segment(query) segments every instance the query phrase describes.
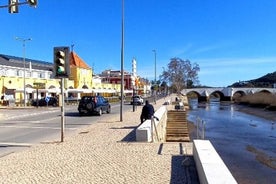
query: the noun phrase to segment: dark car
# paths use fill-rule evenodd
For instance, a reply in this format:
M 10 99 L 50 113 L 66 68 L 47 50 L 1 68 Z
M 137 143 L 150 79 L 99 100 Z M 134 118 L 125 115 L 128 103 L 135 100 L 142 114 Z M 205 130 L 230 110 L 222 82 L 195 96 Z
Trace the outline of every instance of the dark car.
M 111 111 L 111 107 L 108 100 L 101 96 L 83 96 L 80 101 L 78 107 L 79 114 L 81 115 L 87 113 L 85 114 L 91 113 L 89 114 L 95 113 L 99 115 L 102 115 L 103 112 L 110 113 Z
M 37 102 L 37 100 L 33 100 L 32 103 L 33 106 L 51 106 L 56 107 L 58 104 L 58 99 L 54 97 L 45 97 L 41 99 L 40 98 Z

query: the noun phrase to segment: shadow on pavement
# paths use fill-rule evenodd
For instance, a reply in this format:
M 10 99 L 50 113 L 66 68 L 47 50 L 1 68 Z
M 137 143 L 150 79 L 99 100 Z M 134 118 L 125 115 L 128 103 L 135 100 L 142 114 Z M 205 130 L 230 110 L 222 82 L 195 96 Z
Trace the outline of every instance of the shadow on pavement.
M 65 116 L 76 117 L 76 116 L 80 116 L 78 112 L 65 112 Z
M 198 172 L 197 174 L 196 166 L 194 161 L 193 156 L 190 156 L 179 155 L 175 156 L 172 156 L 171 165 L 171 175 L 170 184 L 185 184 L 189 183 L 190 184 L 200 184 L 198 177 Z
M 137 126 L 123 126 L 125 127 L 113 128 L 110 129 L 134 129 L 122 139 L 121 142 L 136 142 L 136 134 L 135 129 L 136 131 Z

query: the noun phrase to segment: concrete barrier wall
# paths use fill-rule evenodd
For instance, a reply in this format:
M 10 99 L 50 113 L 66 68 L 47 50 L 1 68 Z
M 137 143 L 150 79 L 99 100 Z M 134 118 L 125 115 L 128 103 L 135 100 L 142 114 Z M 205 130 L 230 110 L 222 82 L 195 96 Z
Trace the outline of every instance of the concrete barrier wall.
M 151 142 L 153 137 L 153 139 L 155 141 L 164 141 L 165 137 L 165 133 L 167 117 L 167 110 L 166 106 L 162 106 L 155 112 L 154 116 L 158 118 L 159 120 L 154 119 L 155 126 L 157 130 L 157 135 L 156 136 L 155 129 L 152 137 L 151 133 L 152 135 L 151 130 L 151 120 L 147 120 L 142 123 L 136 130 L 136 141 L 145 142 Z M 158 136 L 159 140 L 157 140 L 157 138 Z
M 218 154 L 209 140 L 194 140 L 193 143 L 194 143 L 193 148 L 193 154 L 199 178 L 201 184 L 237 184 L 237 182 L 234 178 L 221 158 Z

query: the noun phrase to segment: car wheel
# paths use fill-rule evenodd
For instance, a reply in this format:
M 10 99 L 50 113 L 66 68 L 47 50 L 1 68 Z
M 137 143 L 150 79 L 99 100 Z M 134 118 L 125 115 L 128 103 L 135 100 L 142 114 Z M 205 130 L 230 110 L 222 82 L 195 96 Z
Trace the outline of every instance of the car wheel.
M 100 108 L 98 113 L 100 117 L 102 114 L 102 109 Z
M 88 103 L 86 106 L 87 109 L 92 110 L 94 106 L 93 103 Z
M 111 108 L 109 106 L 106 112 L 109 114 L 111 112 Z

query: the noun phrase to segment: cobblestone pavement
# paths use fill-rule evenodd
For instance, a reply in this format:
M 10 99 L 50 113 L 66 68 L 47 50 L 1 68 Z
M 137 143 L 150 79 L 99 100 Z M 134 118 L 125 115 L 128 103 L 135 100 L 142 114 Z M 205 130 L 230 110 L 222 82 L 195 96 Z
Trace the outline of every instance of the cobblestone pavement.
M 0 183 L 6 184 L 17 183 L 67 183 L 93 183 L 98 184 L 137 183 L 141 184 L 145 183 L 149 184 L 186 183 L 191 183 L 192 177 L 188 172 L 195 167 L 185 167 L 183 163 L 185 153 L 191 154 L 192 150 L 191 143 L 155 143 L 135 142 L 135 130 L 140 121 L 139 117 L 143 106 L 139 106 L 135 112 L 130 111 L 123 114 L 123 122 L 119 121 L 119 116 L 115 115 L 108 119 L 103 115 L 101 121 L 81 130 L 76 134 L 65 138 L 64 142 L 52 141 L 42 144 L 33 146 L 25 150 L 8 155 L 4 157 L 0 158 Z M 157 100 L 157 104 L 153 104 L 156 110 L 164 103 L 164 99 Z

